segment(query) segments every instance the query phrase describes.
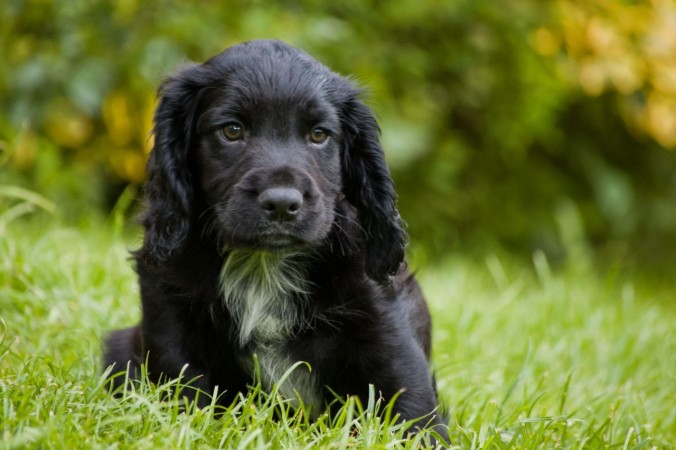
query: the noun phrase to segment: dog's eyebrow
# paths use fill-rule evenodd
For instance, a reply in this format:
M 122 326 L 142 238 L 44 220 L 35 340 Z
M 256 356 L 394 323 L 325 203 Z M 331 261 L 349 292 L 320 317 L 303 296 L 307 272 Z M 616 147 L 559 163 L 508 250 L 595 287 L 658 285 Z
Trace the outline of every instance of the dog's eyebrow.
M 214 106 L 209 108 L 201 114 L 197 121 L 196 125 L 198 133 L 202 134 L 206 134 L 223 125 L 229 122 L 236 121 L 241 122 L 242 112 L 236 109 L 237 108 L 218 106 Z
M 328 102 L 315 99 L 311 99 L 300 105 L 300 108 L 303 119 L 309 122 L 323 123 L 327 125 L 331 125 L 337 127 L 340 123 L 336 109 Z

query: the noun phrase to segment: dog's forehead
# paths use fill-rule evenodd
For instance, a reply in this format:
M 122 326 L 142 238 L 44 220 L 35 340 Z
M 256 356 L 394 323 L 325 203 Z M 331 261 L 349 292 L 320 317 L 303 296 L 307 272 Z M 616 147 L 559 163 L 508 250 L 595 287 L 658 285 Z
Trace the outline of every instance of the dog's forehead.
M 249 65 L 253 66 L 272 63 L 274 65 L 288 64 L 307 69 L 329 70 L 314 58 L 304 51 L 280 41 L 274 40 L 254 40 L 230 47 L 214 57 L 210 59 L 207 63 L 214 63 L 226 66 L 233 64 L 241 66 L 245 66 Z
M 254 98 L 258 100 L 289 100 L 301 103 L 322 97 L 322 93 L 328 89 L 331 82 L 342 78 L 303 51 L 278 41 L 252 41 L 227 49 L 204 64 L 216 66 L 221 73 L 223 85 L 232 92 L 239 93 L 245 98 Z

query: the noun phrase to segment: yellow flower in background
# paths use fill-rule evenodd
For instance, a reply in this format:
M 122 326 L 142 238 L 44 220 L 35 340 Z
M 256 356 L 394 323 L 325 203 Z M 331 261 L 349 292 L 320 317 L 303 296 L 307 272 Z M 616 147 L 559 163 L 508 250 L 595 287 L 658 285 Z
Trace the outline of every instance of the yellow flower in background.
M 660 1 L 629 3 L 606 0 L 593 1 L 564 0 L 557 3 L 557 24 L 549 30 L 553 37 L 544 31 L 539 31 L 536 36 L 535 47 L 540 54 L 549 55 L 557 39 L 562 40 L 565 65 L 573 70 L 577 84 L 587 96 L 598 96 L 611 90 L 620 94 L 620 101 L 624 103 L 625 117 L 631 127 L 637 129 L 653 138 L 658 144 L 668 149 L 676 148 L 676 3 L 664 0 Z

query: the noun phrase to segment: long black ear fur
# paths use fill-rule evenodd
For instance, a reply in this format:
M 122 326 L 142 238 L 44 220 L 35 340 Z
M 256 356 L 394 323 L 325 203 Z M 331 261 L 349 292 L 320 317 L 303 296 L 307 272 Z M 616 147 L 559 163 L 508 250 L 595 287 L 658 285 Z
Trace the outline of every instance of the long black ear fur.
M 388 276 L 396 273 L 404 259 L 406 237 L 396 205 L 396 196 L 394 187 L 379 139 L 380 130 L 373 114 L 355 95 L 344 103 L 342 120 L 345 134 L 345 146 L 343 150 L 342 160 L 344 191 L 347 199 L 358 211 L 360 223 L 364 233 L 366 256 L 365 267 L 368 277 L 383 284 L 387 282 Z
M 148 262 L 153 263 L 167 260 L 181 248 L 189 232 L 194 192 L 192 175 L 189 166 L 188 155 L 195 142 L 195 116 L 206 82 L 201 65 L 194 65 L 186 68 L 176 76 L 168 79 L 161 85 L 158 93 L 159 103 L 154 116 L 154 146 L 147 164 L 147 180 L 145 186 L 146 210 L 142 219 L 145 230 L 143 256 Z

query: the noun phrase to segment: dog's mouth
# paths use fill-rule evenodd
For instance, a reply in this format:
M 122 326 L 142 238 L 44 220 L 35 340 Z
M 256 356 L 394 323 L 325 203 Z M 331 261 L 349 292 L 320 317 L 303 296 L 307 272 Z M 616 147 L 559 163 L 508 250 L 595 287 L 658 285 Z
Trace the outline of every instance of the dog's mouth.
M 307 246 L 307 242 L 304 240 L 290 233 L 270 232 L 272 233 L 265 233 L 259 236 L 257 240 L 257 246 L 262 247 L 268 250 L 284 250 L 300 248 Z
M 279 251 L 303 251 L 321 246 L 331 229 L 332 218 L 331 214 L 323 214 L 319 211 L 308 209 L 301 215 L 294 220 L 282 221 L 272 220 L 262 216 L 256 209 L 248 208 L 228 208 L 218 212 L 218 223 L 221 227 L 211 229 L 220 234 L 219 241 L 227 247 L 233 249 L 239 248 L 244 249 Z
M 252 232 L 244 234 L 230 235 L 226 247 L 232 249 L 236 248 L 280 252 L 296 251 L 306 249 L 314 245 L 304 237 L 290 231 L 276 229 L 272 230 L 268 229 L 263 231 L 256 232 Z

